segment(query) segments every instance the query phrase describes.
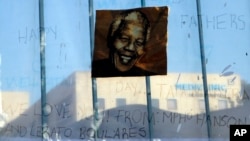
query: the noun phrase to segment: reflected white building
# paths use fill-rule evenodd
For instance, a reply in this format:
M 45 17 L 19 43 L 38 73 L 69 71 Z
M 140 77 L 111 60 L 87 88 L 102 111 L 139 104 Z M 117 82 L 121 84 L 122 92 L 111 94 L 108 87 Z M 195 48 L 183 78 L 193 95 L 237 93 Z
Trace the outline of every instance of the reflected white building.
M 171 73 L 165 76 L 154 76 L 150 77 L 151 94 L 153 110 L 154 110 L 153 120 L 155 135 L 160 138 L 173 137 L 178 136 L 192 138 L 206 138 L 207 132 L 205 117 L 205 108 L 203 86 L 202 78 L 201 74 L 189 73 Z M 107 135 L 113 136 L 124 129 L 133 131 L 131 136 L 142 137 L 148 137 L 147 104 L 145 77 L 114 77 L 112 78 L 96 78 L 96 85 L 98 105 L 98 109 L 101 114 L 100 122 L 101 138 Z M 47 128 L 49 137 L 54 138 L 58 135 L 63 138 L 85 138 L 89 137 L 87 133 L 93 129 L 92 121 L 93 109 L 93 101 L 91 76 L 89 72 L 75 72 L 48 93 L 46 97 L 47 101 L 43 106 L 45 110 L 45 114 L 43 118 L 47 121 Z M 240 105 L 242 96 L 241 91 L 241 81 L 239 75 L 221 76 L 218 74 L 207 74 L 209 102 L 210 109 L 213 113 L 214 125 L 216 125 L 213 130 L 221 132 L 221 136 L 226 137 L 228 133 L 228 125 L 232 122 L 241 120 L 248 123 L 243 116 L 235 111 Z M 16 97 L 3 102 L 7 103 L 19 103 L 18 112 L 14 112 L 3 105 L 3 111 L 12 117 L 11 119 L 17 118 L 9 123 L 7 127 L 3 129 L 3 134 L 13 134 L 13 136 L 36 137 L 40 138 L 42 134 L 41 107 L 41 101 L 38 101 L 24 112 L 28 105 L 28 94 L 15 93 L 5 93 L 3 100 L 8 98 L 5 96 Z M 8 129 L 22 127 L 25 132 L 18 132 Z M 217 124 L 222 124 L 226 119 L 228 122 L 219 127 Z M 167 126 L 170 127 L 165 130 L 161 130 Z M 231 114 L 223 116 L 230 111 Z M 17 94 L 21 97 L 16 98 Z M 241 108 L 244 111 L 246 107 Z M 233 109 L 234 113 L 229 110 Z M 191 126 L 193 130 L 189 130 Z
M 173 74 L 169 74 L 165 77 L 152 77 L 151 79 L 152 95 L 153 103 L 158 103 L 154 106 L 159 106 L 160 109 L 167 109 L 165 110 L 181 113 L 196 114 L 205 113 L 204 90 L 202 76 L 201 74 L 193 73 L 181 73 L 177 74 Z M 210 111 L 214 111 L 232 108 L 240 105 L 239 101 L 241 96 L 241 81 L 239 76 L 234 74 L 229 76 L 221 76 L 218 74 L 207 74 L 207 86 L 209 101 L 209 105 Z
M 0 127 L 3 127 L 6 123 L 10 122 L 15 119 L 21 117 L 19 116 L 24 115 L 25 111 L 29 108 L 29 93 L 25 92 L 13 91 L 1 91 L 0 94 L 1 101 L 0 102 L 1 107 L 0 116 L 1 114 L 0 121 Z
M 193 115 L 203 113 L 205 112 L 204 92 L 204 88 L 201 74 L 193 73 L 171 73 L 165 76 L 150 76 L 151 86 L 151 90 L 152 106 L 160 109 L 183 114 L 188 114 Z M 69 110 L 70 117 L 77 121 L 92 115 L 93 114 L 92 93 L 92 89 L 90 73 L 84 72 L 76 72 L 59 85 L 49 92 L 48 97 L 48 103 L 63 105 Z M 113 77 L 111 78 L 97 78 L 96 82 L 97 82 L 96 86 L 99 111 L 115 108 L 119 106 L 135 104 L 147 105 L 145 77 Z M 229 76 L 221 76 L 218 74 L 207 74 L 209 102 L 211 112 L 212 111 L 227 109 L 239 106 L 241 97 L 241 81 L 239 76 L 234 74 Z

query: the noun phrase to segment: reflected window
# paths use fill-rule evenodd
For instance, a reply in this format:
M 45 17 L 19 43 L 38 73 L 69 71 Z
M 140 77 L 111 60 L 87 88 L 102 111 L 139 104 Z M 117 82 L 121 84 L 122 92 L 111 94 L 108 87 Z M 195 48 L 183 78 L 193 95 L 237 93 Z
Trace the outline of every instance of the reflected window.
M 152 106 L 156 108 L 159 108 L 159 99 L 152 99 Z
M 218 103 L 218 108 L 221 109 L 227 109 L 228 107 L 228 102 L 225 100 L 219 100 Z
M 105 99 L 103 98 L 98 98 L 98 109 L 105 109 Z
M 177 110 L 177 100 L 175 99 L 168 99 L 167 102 L 167 106 L 168 110 Z
M 117 98 L 116 100 L 116 104 L 117 108 L 118 106 L 122 106 L 126 105 L 126 99 L 122 98 Z
M 203 99 L 200 99 L 199 102 L 199 107 L 200 111 L 205 111 L 205 103 Z

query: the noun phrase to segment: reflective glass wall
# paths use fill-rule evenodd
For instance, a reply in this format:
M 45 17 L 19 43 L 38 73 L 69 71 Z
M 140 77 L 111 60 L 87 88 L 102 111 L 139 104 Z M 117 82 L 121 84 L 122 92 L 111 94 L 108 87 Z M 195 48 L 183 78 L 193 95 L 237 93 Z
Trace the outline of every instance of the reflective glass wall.
M 231 1 L 201 0 L 110 0 L 34 0 L 28 0 L 24 2 L 16 0 L 0 0 L 0 39 L 1 43 L 0 50 L 0 140 L 102 140 L 224 140 L 229 140 L 229 126 L 237 124 L 249 124 L 250 78 L 249 74 L 250 66 L 249 58 L 250 48 L 250 23 L 250 2 L 246 0 Z M 91 78 L 91 66 L 95 43 L 96 10 L 117 10 L 147 7 L 163 7 L 168 6 L 167 33 L 167 42 L 166 46 L 167 60 L 167 74 L 145 77 L 123 77 Z M 100 37 L 106 39 L 106 34 Z

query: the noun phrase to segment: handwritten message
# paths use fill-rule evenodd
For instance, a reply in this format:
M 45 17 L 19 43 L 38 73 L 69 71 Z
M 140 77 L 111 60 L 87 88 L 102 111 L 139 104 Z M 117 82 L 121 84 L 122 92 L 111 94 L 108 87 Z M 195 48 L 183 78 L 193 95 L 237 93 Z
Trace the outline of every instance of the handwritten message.
M 87 139 L 94 138 L 96 135 L 98 138 L 115 139 L 123 139 L 142 138 L 149 137 L 149 131 L 148 126 L 149 122 L 151 122 L 156 132 L 165 129 L 166 125 L 172 132 L 176 132 L 176 125 L 183 124 L 183 125 L 191 123 L 193 127 L 195 126 L 199 129 L 206 128 L 208 122 L 211 124 L 212 128 L 219 127 L 227 131 L 231 124 L 250 124 L 249 117 L 245 116 L 238 117 L 234 115 L 218 114 L 212 114 L 208 118 L 204 113 L 202 114 L 193 115 L 186 113 L 184 114 L 159 110 L 154 110 L 152 114 L 148 120 L 148 114 L 145 109 L 137 108 L 132 105 L 128 106 L 128 108 L 122 109 L 117 108 L 104 111 L 98 114 L 102 115 L 98 122 L 100 122 L 97 128 L 93 126 L 93 117 L 88 117 L 80 121 L 76 121 L 72 122 L 73 118 L 73 115 L 69 115 L 70 111 L 68 105 L 64 108 L 58 105 L 48 104 L 52 109 L 50 114 L 44 116 L 50 117 L 53 113 L 57 115 L 58 120 L 54 120 L 50 119 L 51 125 L 42 126 L 39 120 L 34 121 L 25 123 L 8 123 L 4 128 L 0 128 L 1 130 L 1 134 L 5 136 L 24 137 L 42 137 L 44 133 L 51 138 L 55 138 L 59 136 L 62 138 L 70 138 Z M 33 112 L 28 114 L 32 114 L 34 119 L 42 116 L 36 112 L 35 108 Z M 59 124 L 61 119 L 64 119 L 64 124 Z M 164 136 L 168 136 L 168 132 L 164 132 Z M 130 106 L 134 107 L 129 110 Z M 178 134 L 182 134 L 180 131 Z

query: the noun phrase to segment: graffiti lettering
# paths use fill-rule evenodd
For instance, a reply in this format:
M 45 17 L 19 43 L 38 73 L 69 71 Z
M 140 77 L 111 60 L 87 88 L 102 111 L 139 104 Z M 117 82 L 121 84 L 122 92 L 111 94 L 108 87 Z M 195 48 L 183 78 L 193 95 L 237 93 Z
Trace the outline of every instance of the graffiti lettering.
M 131 127 L 127 128 L 123 127 L 124 128 L 120 127 L 113 130 L 113 131 L 109 129 L 101 129 L 95 132 L 96 131 L 92 128 L 82 127 L 80 129 L 80 133 L 79 138 L 82 139 L 94 138 L 96 133 L 97 138 L 116 139 L 126 139 L 142 137 L 146 137 L 146 128 L 144 127 Z
M 52 115 L 52 114 L 57 116 L 58 117 L 62 118 L 60 119 L 70 118 L 72 115 L 71 111 L 68 109 L 70 109 L 70 105 L 69 103 L 53 104 L 54 105 L 47 103 L 46 102 L 43 106 L 43 110 L 44 108 L 46 112 L 45 112 L 44 116 L 47 117 Z M 36 106 L 38 105 L 36 103 L 33 113 L 37 116 L 41 116 L 40 106 Z
M 14 104 L 16 103 L 10 104 L 8 104 L 3 101 L 3 111 L 10 117 L 15 117 L 16 115 L 20 116 L 18 115 L 23 116 L 27 116 L 27 114 L 23 112 L 28 108 L 28 103 L 22 103 Z
M 213 127 L 221 127 L 219 126 L 228 127 L 228 129 L 230 125 L 236 124 L 240 125 L 241 124 L 247 124 L 248 122 L 247 117 L 243 117 L 241 118 L 228 115 L 226 115 L 210 116 L 206 118 L 206 115 L 204 114 L 200 114 L 202 115 L 197 115 L 196 117 L 196 121 L 198 125 L 203 126 L 205 125 L 205 127 L 208 121 Z
M 201 15 L 202 20 L 204 23 L 203 22 L 203 27 L 208 29 L 221 30 L 231 29 L 240 30 L 245 30 L 246 26 L 245 15 L 241 15 L 233 14 L 221 13 L 223 14 L 213 15 L 215 16 L 205 15 Z M 193 15 L 181 15 L 180 18 L 181 28 L 197 28 L 198 24 L 197 16 Z
M 22 29 L 18 30 L 18 39 L 19 43 L 22 43 L 27 44 L 29 41 L 34 40 L 39 40 L 39 34 L 42 29 L 44 29 L 47 37 L 51 36 L 53 39 L 57 39 L 57 26 L 52 27 L 51 25 L 51 27 L 37 28 L 31 28 L 25 27 L 25 29 Z

